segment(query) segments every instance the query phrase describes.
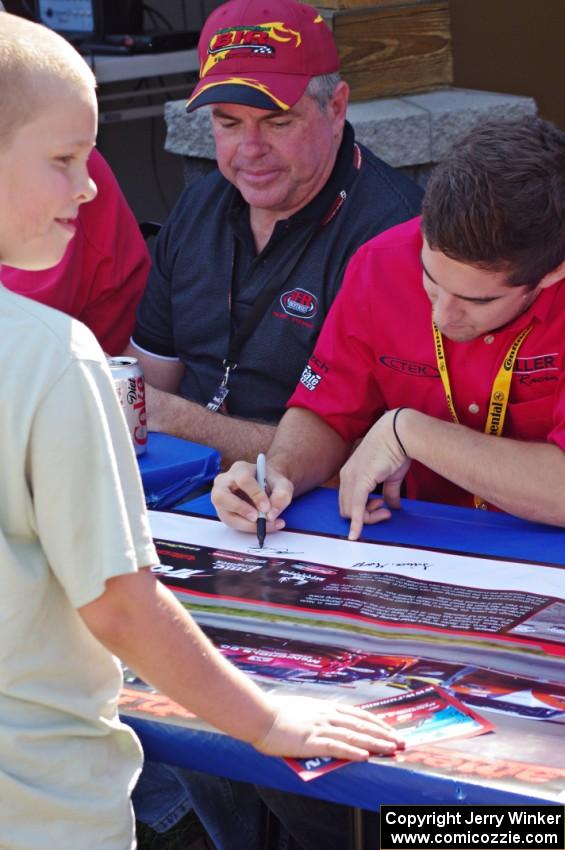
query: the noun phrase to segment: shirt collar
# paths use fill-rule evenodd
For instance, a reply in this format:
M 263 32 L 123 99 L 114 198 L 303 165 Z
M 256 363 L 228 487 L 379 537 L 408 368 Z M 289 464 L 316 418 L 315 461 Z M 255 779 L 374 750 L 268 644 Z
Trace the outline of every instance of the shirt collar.
M 355 164 L 354 157 L 354 132 L 352 127 L 346 120 L 342 140 L 331 175 L 322 189 L 308 204 L 289 218 L 288 222 L 313 223 L 319 223 L 330 213 L 334 204 L 339 201 L 340 193 L 346 189 L 354 178 L 359 169 Z
M 527 310 L 515 318 L 514 320 L 504 327 L 504 330 L 516 331 L 517 332 L 526 327 L 533 322 L 545 323 L 549 320 L 555 300 L 560 292 L 564 290 L 565 284 L 565 279 L 541 291 Z

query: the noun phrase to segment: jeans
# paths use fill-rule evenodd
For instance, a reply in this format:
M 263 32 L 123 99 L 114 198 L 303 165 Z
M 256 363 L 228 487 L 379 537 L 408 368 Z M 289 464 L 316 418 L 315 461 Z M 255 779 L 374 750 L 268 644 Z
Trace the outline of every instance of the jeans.
M 145 760 L 142 772 L 132 794 L 132 801 L 136 818 L 159 833 L 164 833 L 172 827 L 193 808 L 190 793 L 190 788 L 185 783 L 181 770 L 174 768 L 162 763 Z
M 257 793 L 275 815 L 288 833 L 299 845 L 301 850 L 353 850 L 351 827 L 351 810 L 347 806 L 330 803 L 326 801 L 256 785 Z
M 252 785 L 181 768 L 172 767 L 156 762 L 146 761 L 141 775 L 132 795 L 136 818 L 160 833 L 166 832 L 191 809 L 195 810 L 202 824 L 218 850 L 263 850 L 262 836 L 264 815 L 264 808 Z
M 324 801 L 189 770 L 170 767 L 160 763 L 147 761 L 132 797 L 137 819 L 149 825 L 158 832 L 164 832 L 173 826 L 190 808 L 194 809 L 207 832 L 218 850 L 264 850 L 264 802 L 284 827 L 277 850 L 286 850 L 289 833 L 303 850 L 349 850 L 352 846 L 350 832 L 350 811 L 348 807 L 329 803 Z

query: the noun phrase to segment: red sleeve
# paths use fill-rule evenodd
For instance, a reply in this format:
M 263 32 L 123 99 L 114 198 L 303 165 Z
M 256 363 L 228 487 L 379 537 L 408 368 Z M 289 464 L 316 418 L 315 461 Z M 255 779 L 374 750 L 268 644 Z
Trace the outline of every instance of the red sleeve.
M 547 440 L 557 445 L 561 450 L 565 451 L 565 373 L 560 378 L 557 391 L 555 397 L 555 402 L 553 410 L 553 426 L 548 435 Z
M 376 285 L 371 259 L 372 240 L 357 251 L 348 265 L 341 289 L 325 321 L 314 351 L 287 406 L 305 408 L 318 415 L 347 441 L 352 441 L 364 435 L 380 415 L 384 406 L 380 390 L 375 378 L 375 343 L 378 336 L 378 323 L 375 315 Z
M 83 246 L 81 273 L 81 286 L 88 288 L 88 297 L 82 299 L 82 307 L 75 316 L 86 324 L 96 336 L 103 349 L 110 354 L 121 353 L 129 341 L 135 322 L 135 310 L 144 290 L 150 266 L 149 252 L 132 212 L 110 168 L 98 151 L 94 150 L 89 161 L 89 171 L 98 188 L 98 197 L 91 203 L 81 207 L 80 223 Z

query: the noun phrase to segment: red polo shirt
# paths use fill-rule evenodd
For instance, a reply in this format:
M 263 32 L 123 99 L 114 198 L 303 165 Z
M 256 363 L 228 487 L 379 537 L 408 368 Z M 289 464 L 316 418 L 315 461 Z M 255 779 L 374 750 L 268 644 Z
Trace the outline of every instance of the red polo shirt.
M 451 422 L 436 359 L 431 324 L 431 305 L 422 286 L 420 218 L 393 228 L 362 246 L 350 261 L 342 287 L 327 318 L 314 351 L 288 406 L 307 408 L 318 415 L 347 441 L 362 437 L 383 412 L 403 405 Z M 507 326 L 465 343 L 443 339 L 454 402 L 460 423 L 483 432 L 495 373 L 520 330 L 532 323 L 533 329 L 521 346 L 514 370 L 503 436 L 525 441 L 552 441 L 565 451 L 565 280 L 541 292 L 530 308 Z M 471 506 L 474 497 L 420 464 L 413 461 L 406 480 L 408 497 Z

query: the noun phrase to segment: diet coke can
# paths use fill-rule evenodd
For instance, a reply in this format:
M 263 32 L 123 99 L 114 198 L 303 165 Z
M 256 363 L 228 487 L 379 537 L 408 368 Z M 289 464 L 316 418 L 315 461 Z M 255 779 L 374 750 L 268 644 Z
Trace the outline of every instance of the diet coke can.
M 147 443 L 147 423 L 145 403 L 145 388 L 143 372 L 136 358 L 130 357 L 109 357 L 108 362 L 114 382 L 115 388 L 129 428 L 136 455 L 140 455 L 146 451 Z

